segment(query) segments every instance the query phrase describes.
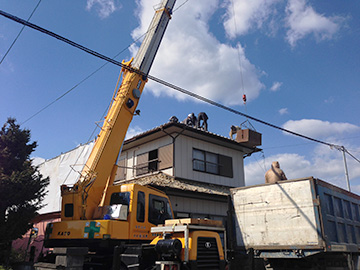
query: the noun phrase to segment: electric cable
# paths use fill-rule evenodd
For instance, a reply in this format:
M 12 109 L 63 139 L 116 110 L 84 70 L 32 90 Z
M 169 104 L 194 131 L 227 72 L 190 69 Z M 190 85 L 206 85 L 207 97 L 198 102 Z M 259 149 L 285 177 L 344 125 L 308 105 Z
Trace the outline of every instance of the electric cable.
M 23 25 L 23 26 L 14 40 L 4 55 L 0 62 L 0 66 L 1 65 L 5 58 L 8 54 L 18 39 L 25 27 L 25 25 Z M 28 21 L 29 21 L 35 12 L 39 5 L 41 1 L 42 0 L 39 0 L 39 1 L 35 7 L 27 20 Z
M 107 62 L 101 66 L 97 69 L 91 73 L 82 80 L 76 84 L 71 88 L 67 91 L 51 102 L 22 122 L 22 123 L 19 124 L 22 125 L 29 121 L 36 116 L 61 99 L 90 78 L 91 77 L 107 65 L 110 62 Z M 158 26 L 156 25 L 152 27 L 154 28 L 149 29 L 143 34 L 136 39 L 130 44 L 111 59 L 115 59 L 121 54 L 135 44 L 141 39 L 151 30 L 156 27 Z M 180 6 L 175 9 L 174 9 L 173 13 L 178 10 L 188 2 L 190 0 L 185 0 Z M 30 16 L 28 20 L 27 21 L 32 17 Z M 41 0 L 40 0 L 38 4 L 39 4 Z M 23 29 L 25 26 L 24 24 Z
M 79 82 L 72 87 L 67 91 L 51 102 L 37 112 L 32 115 L 20 124 L 21 125 L 22 125 L 30 120 L 52 105 L 74 90 L 76 88 L 86 81 L 95 74 L 107 65 L 110 62 L 106 62 Z M 112 58 L 114 59 L 117 57 L 126 50 L 133 44 L 137 41 L 137 40 L 135 41 L 122 50 L 116 55 Z
M 113 59 L 106 56 L 81 45 L 64 37 L 63 37 L 48 30 L 17 17 L 0 10 L 0 15 L 1 15 L 19 23 L 23 24 L 38 31 L 42 32 L 88 53 L 92 55 L 114 64 L 119 66 L 132 72 L 145 76 L 152 80 L 175 90 L 212 105 L 225 110 L 252 120 L 258 122 L 262 124 L 305 139 L 322 144 L 326 145 L 332 148 L 334 148 L 340 151 L 346 151 L 349 155 L 349 153 L 344 146 L 340 146 L 316 139 L 310 137 L 275 125 L 265 121 L 246 114 L 217 102 L 211 100 L 205 97 L 204 97 L 168 82 L 150 75 L 145 74 L 138 70 L 131 67 L 125 65 Z M 356 159 L 359 163 L 360 163 L 360 160 Z M 350 156 L 354 158 L 351 154 Z
M 175 12 L 185 5 L 189 0 L 185 0 L 182 4 L 180 4 L 177 8 L 173 10 L 173 14 Z

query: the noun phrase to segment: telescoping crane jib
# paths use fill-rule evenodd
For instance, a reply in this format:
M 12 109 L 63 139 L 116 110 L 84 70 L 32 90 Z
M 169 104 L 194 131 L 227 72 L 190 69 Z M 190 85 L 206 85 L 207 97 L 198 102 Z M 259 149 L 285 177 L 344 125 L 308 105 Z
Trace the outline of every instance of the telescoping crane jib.
M 122 62 L 130 68 L 130 70 L 122 68 L 122 82 L 116 94 L 94 146 L 78 181 L 73 187 L 63 186 L 61 188 L 63 201 L 62 206 L 62 220 L 87 219 L 91 219 L 103 196 L 105 187 L 111 185 L 113 180 L 110 176 L 116 172 L 113 170 L 123 141 L 139 101 L 140 96 L 147 80 L 146 77 L 149 72 L 171 16 L 175 0 L 163 0 L 159 8 L 155 13 L 147 33 L 134 60 L 133 59 L 128 62 Z

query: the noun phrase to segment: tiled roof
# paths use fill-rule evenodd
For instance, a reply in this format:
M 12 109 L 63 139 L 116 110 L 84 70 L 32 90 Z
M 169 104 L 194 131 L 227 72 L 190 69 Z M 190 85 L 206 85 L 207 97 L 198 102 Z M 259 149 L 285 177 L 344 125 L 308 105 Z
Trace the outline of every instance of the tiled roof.
M 136 135 L 129 139 L 125 140 L 124 145 L 125 145 L 132 142 L 163 130 L 165 130 L 171 127 L 178 127 L 185 130 L 217 139 L 222 141 L 240 146 L 250 149 L 255 150 L 254 152 L 260 151 L 261 149 L 254 147 L 250 147 L 236 141 L 230 138 L 214 133 L 200 129 L 189 126 L 183 123 L 177 122 L 168 122 L 159 126 L 147 131 L 141 133 Z

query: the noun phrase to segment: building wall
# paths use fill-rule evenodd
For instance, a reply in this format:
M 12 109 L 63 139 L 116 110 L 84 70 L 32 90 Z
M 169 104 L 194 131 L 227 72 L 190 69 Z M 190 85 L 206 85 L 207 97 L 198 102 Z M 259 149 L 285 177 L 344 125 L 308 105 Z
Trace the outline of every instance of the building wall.
M 26 234 L 22 236 L 22 238 L 17 239 L 12 242 L 12 248 L 22 253 L 26 253 L 26 258 L 23 259 L 26 261 L 33 259 L 34 263 L 38 261 L 39 257 L 45 255 L 49 249 L 46 248 L 42 245 L 44 244 L 45 232 L 47 224 L 51 222 L 56 222 L 60 221 L 60 212 L 53 213 L 49 213 L 37 216 L 33 221 L 33 227 L 39 231 L 36 236 L 29 240 L 31 233 L 30 229 Z M 35 252 L 34 254 L 34 258 L 30 258 L 30 251 L 33 247 Z
M 173 209 L 174 213 L 177 214 L 178 218 L 186 217 L 199 218 L 208 218 L 218 220 L 223 220 L 227 214 L 228 206 L 226 202 L 222 202 L 213 200 L 209 200 L 193 198 L 186 197 L 179 195 L 180 196 L 171 195 L 169 196 Z
M 153 150 L 172 144 L 172 139 L 169 135 L 155 140 L 151 141 L 142 145 L 141 146 L 125 150 L 123 150 L 119 159 L 118 165 L 122 167 L 122 166 L 126 167 L 124 172 L 120 172 L 121 168 L 118 169 L 118 172 L 115 178 L 115 181 L 122 180 L 130 180 L 136 178 L 136 171 L 135 166 L 139 163 L 138 160 L 139 156 L 147 153 Z M 173 168 L 167 168 L 161 171 L 167 174 L 173 176 Z
M 243 153 L 239 151 L 203 141 L 185 136 L 179 136 L 175 142 L 175 177 L 194 180 L 208 183 L 233 187 L 237 187 L 244 186 Z M 193 150 L 194 148 L 221 155 L 232 157 L 233 178 L 232 178 L 193 170 Z
M 243 153 L 239 151 L 204 141 L 182 135 L 179 135 L 175 141 L 175 147 L 170 150 L 175 151 L 170 155 L 175 157 L 175 169 L 173 166 L 161 169 L 161 171 L 171 176 L 213 184 L 222 185 L 230 187 L 235 187 L 244 186 Z M 122 153 L 118 163 L 119 167 L 118 172 L 114 181 L 125 180 L 130 180 L 135 178 L 138 176 L 135 169 L 137 165 L 145 163 L 148 159 L 147 155 L 150 151 L 171 145 L 174 142 L 170 136 L 166 136 L 156 140 L 149 142 L 138 147 L 125 150 Z M 232 159 L 232 177 L 228 177 L 209 173 L 201 172 L 193 170 L 193 148 L 233 158 Z M 165 161 L 160 160 L 160 164 Z

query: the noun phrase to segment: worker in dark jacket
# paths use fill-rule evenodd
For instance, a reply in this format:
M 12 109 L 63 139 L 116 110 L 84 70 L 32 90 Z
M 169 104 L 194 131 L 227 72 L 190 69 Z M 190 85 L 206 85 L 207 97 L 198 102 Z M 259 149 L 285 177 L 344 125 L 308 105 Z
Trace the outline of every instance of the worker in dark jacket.
M 207 122 L 208 118 L 207 114 L 205 112 L 201 112 L 198 114 L 197 123 L 196 127 L 201 129 L 205 131 L 209 130 L 208 129 L 208 125 Z M 201 122 L 202 120 L 202 124 Z

